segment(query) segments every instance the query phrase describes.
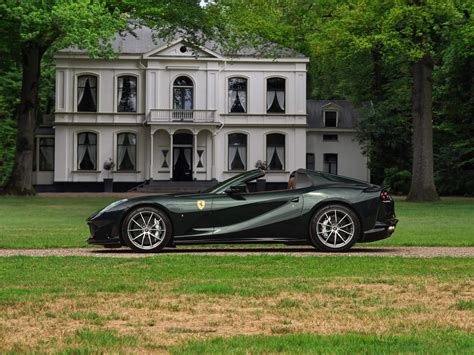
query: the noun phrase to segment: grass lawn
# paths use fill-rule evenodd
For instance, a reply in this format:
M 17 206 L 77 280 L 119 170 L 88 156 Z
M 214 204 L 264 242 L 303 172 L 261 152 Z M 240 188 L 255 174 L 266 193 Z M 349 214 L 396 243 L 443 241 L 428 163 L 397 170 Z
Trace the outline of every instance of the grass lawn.
M 333 352 L 354 353 L 377 352 L 474 353 L 474 265 L 472 259 L 444 258 L 420 259 L 364 257 L 310 258 L 283 256 L 211 256 L 162 255 L 143 259 L 76 257 L 0 257 L 0 352 L 132 352 L 214 353 Z
M 0 197 L 0 248 L 40 248 L 63 247 L 87 247 L 85 241 L 89 235 L 85 220 L 91 213 L 117 199 L 108 197 Z M 467 199 L 445 198 L 442 202 L 430 203 L 410 203 L 403 201 L 396 201 L 396 212 L 400 222 L 395 234 L 390 238 L 376 244 L 383 245 L 456 246 L 474 246 L 474 229 L 471 224 L 474 219 L 474 199 Z

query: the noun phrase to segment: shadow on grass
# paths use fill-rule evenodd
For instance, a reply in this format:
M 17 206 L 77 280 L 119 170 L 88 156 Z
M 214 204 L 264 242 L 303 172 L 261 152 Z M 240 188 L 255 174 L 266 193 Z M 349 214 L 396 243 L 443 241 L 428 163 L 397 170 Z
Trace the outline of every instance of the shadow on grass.
M 364 247 L 359 247 L 353 248 L 347 252 L 337 253 L 329 253 L 323 252 L 311 247 L 192 247 L 178 248 L 165 248 L 158 254 L 206 254 L 210 253 L 227 254 L 235 255 L 240 253 L 245 254 L 289 254 L 293 254 L 295 253 L 309 255 L 346 255 L 367 254 L 380 255 L 393 253 L 399 250 L 396 248 L 386 248 L 374 247 L 370 248 Z M 119 248 L 113 249 L 90 250 L 91 253 L 119 255 L 129 255 L 133 254 L 140 255 L 147 253 L 137 253 L 130 249 L 124 249 Z

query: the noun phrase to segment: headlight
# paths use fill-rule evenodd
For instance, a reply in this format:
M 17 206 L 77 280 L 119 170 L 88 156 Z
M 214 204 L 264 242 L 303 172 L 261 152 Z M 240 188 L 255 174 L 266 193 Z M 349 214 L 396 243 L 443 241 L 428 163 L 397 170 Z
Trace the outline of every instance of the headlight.
M 127 201 L 129 199 L 121 199 L 123 200 L 116 201 L 110 204 L 98 212 L 95 217 L 96 217 L 108 211 L 109 211 L 115 207 Z

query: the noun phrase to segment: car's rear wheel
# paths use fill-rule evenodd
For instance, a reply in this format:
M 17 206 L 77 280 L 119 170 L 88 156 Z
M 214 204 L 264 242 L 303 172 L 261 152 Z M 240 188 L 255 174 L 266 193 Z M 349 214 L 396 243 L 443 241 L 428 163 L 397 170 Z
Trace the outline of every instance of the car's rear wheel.
M 360 233 L 360 222 L 358 216 L 349 208 L 343 205 L 337 204 L 331 204 L 318 209 L 314 214 L 311 220 L 310 227 L 310 237 L 313 244 L 319 250 L 330 252 L 343 252 L 349 250 L 358 240 Z
M 170 220 L 164 212 L 156 208 L 147 206 L 135 209 L 127 215 L 122 225 L 122 235 L 123 239 L 128 246 L 135 251 L 140 252 L 157 252 L 164 248 L 168 243 L 171 237 L 172 233 Z

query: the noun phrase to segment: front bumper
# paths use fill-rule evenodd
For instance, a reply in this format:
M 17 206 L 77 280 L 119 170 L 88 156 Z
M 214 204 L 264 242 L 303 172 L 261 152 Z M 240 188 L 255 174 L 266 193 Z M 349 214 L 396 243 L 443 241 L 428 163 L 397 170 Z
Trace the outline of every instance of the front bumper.
M 376 222 L 375 227 L 363 233 L 363 238 L 360 242 L 364 243 L 365 242 L 372 242 L 380 240 L 385 239 L 391 236 L 395 230 L 396 226 L 399 220 L 395 218 L 391 218 L 384 222 Z
M 95 245 L 101 245 L 107 247 L 118 247 L 122 246 L 122 242 L 120 236 L 120 229 L 121 213 L 115 212 L 109 212 L 99 216 L 95 215 L 91 216 L 87 221 L 89 228 L 90 232 L 90 236 L 87 240 L 87 243 Z

